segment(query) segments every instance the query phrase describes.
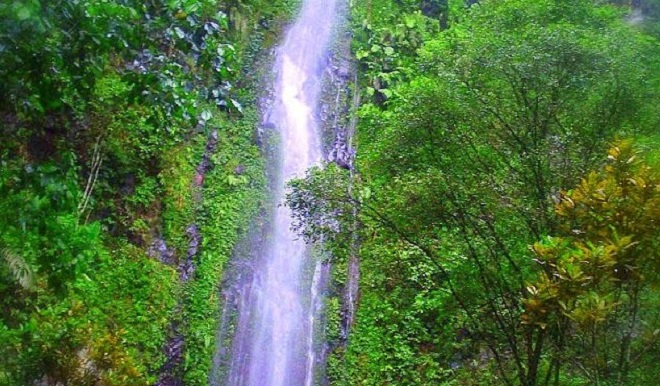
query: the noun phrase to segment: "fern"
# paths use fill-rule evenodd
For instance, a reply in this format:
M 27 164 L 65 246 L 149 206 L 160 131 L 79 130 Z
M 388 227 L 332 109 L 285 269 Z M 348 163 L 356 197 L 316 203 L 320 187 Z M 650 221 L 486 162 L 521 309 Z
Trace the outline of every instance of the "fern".
M 23 257 L 6 248 L 0 249 L 0 250 L 1 260 L 5 263 L 13 280 L 17 281 L 22 288 L 28 290 L 32 288 L 33 284 L 33 271 Z

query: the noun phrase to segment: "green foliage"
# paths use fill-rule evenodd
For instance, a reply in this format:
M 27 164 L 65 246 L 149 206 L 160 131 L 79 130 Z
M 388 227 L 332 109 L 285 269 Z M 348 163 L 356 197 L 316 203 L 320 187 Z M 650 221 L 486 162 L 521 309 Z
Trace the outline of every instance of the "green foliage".
M 95 82 L 110 68 L 134 84 L 131 97 L 149 103 L 168 119 L 158 123 L 163 127 L 172 128 L 175 120 L 192 121 L 197 117 L 196 102 L 198 92 L 194 87 L 202 77 L 216 77 L 215 87 L 207 95 L 221 105 L 227 105 L 229 84 L 234 63 L 233 47 L 221 37 L 228 27 L 225 15 L 220 12 L 210 13 L 216 3 L 194 1 L 145 4 L 141 2 L 113 2 L 89 0 L 85 1 L 66 1 L 57 7 L 44 7 L 35 2 L 14 2 L 13 6 L 4 6 L 0 15 L 7 32 L 0 41 L 3 82 L 3 101 L 15 110 L 31 114 L 44 114 L 54 111 L 72 111 L 82 114 L 95 89 Z
M 348 174 L 342 169 L 332 163 L 324 168 L 313 168 L 308 171 L 306 178 L 292 180 L 289 184 L 291 189 L 286 198 L 287 204 L 292 210 L 294 218 L 293 226 L 300 234 L 313 241 L 323 240 L 328 241 L 338 241 L 341 236 L 337 237 L 339 233 L 346 237 L 352 229 L 340 229 L 340 227 L 350 222 L 353 215 L 353 206 L 348 195 L 350 182 Z
M 174 302 L 173 271 L 146 257 L 142 251 L 126 246 L 112 252 L 102 242 L 99 223 L 84 224 L 79 221 L 77 208 L 81 195 L 77 187 L 74 173 L 63 171 L 54 165 L 36 166 L 26 165 L 20 173 L 16 168 L 19 162 L 3 161 L 0 210 L 6 214 L 18 210 L 19 216 L 5 216 L 2 224 L 2 242 L 6 247 L 9 271 L 23 270 L 31 273 L 20 286 L 3 278 L 0 287 L 4 306 L 13 311 L 2 313 L 0 337 L 4 343 L 1 349 L 0 373 L 3 384 L 26 384 L 41 378 L 87 384 L 98 382 L 116 385 L 148 383 L 147 374 L 158 361 L 170 310 Z M 13 251 L 22 251 L 19 264 Z
M 541 259 L 528 247 L 548 235 L 568 234 L 577 229 L 554 210 L 556 202 L 589 171 L 599 169 L 606 147 L 617 137 L 641 137 L 652 155 L 657 153 L 657 43 L 625 23 L 620 10 L 586 1 L 485 1 L 466 9 L 460 1 L 447 3 L 448 15 L 445 29 L 421 28 L 412 50 L 404 49 L 410 38 L 390 39 L 408 19 L 428 20 L 438 14 L 414 15 L 418 2 L 371 1 L 354 4 L 352 11 L 356 41 L 354 49 L 363 69 L 361 92 L 375 95 L 359 109 L 357 176 L 350 182 L 334 169 L 314 170 L 293 185 L 292 207 L 300 213 L 299 228 L 308 238 L 329 238 L 341 257 L 350 249 L 352 224 L 360 222 L 361 295 L 357 321 L 345 351 L 340 345 L 331 355 L 330 369 L 337 384 L 449 384 L 538 385 L 604 383 L 605 374 L 616 374 L 611 365 L 595 363 L 619 355 L 620 344 L 604 350 L 606 339 L 622 344 L 631 307 L 617 308 L 617 298 L 589 287 L 597 264 L 624 272 L 628 269 L 614 261 L 633 242 L 625 238 L 634 232 L 621 232 L 611 239 L 616 249 L 596 238 L 566 247 L 581 257 L 554 273 L 569 278 L 582 295 L 572 298 L 573 316 L 587 324 L 606 319 L 597 331 L 602 357 L 592 354 L 587 334 L 549 324 L 522 323 L 531 288 L 527 288 L 544 268 L 534 261 Z M 652 370 L 653 355 L 641 349 L 645 369 L 626 377 L 612 376 L 611 384 L 645 384 L 637 375 Z M 655 294 L 647 291 L 640 311 L 653 320 Z M 655 346 L 650 336 L 636 341 L 637 348 Z M 598 211 L 604 230 L 616 220 Z M 655 237 L 643 232 L 638 235 L 647 242 Z M 619 294 L 629 303 L 633 296 L 624 291 Z M 603 278 L 598 289 L 613 284 Z M 395 75 L 386 79 L 380 72 Z
M 543 268 L 540 276 L 527 287 L 530 295 L 525 301 L 524 323 L 532 324 L 551 331 L 557 365 L 561 362 L 560 351 L 577 350 L 582 362 L 578 367 L 591 382 L 609 378 L 612 384 L 627 384 L 632 371 L 644 373 L 651 369 L 637 368 L 631 359 L 655 347 L 657 331 L 654 295 L 649 293 L 650 284 L 656 283 L 658 278 L 658 227 L 655 223 L 660 211 L 660 182 L 657 171 L 650 168 L 626 141 L 610 148 L 607 164 L 601 172 L 592 172 L 574 189 L 564 193 L 556 210 L 562 221 L 563 237 L 547 239 L 534 245 L 533 250 Z M 576 347 L 567 343 L 567 330 L 584 342 Z
M 353 41 L 355 55 L 361 66 L 367 72 L 367 86 L 366 90 L 368 95 L 386 99 L 392 96 L 392 86 L 410 78 L 412 70 L 411 65 L 414 59 L 416 51 L 439 27 L 437 22 L 423 15 L 414 4 L 403 4 L 389 0 L 363 2 L 353 5 L 352 10 L 353 30 L 357 33 Z
M 189 238 L 185 229 L 195 222 L 195 212 L 200 203 L 194 203 L 195 195 L 196 168 L 200 161 L 205 144 L 204 137 L 200 136 L 192 143 L 177 145 L 168 150 L 169 154 L 158 177 L 162 191 L 162 203 L 163 207 L 162 220 L 162 229 L 163 237 L 167 242 L 168 247 L 176 252 L 175 256 L 186 256 Z
M 250 128 L 257 124 L 256 110 L 249 109 L 242 120 L 231 122 L 216 122 L 222 129 L 217 152 L 213 156 L 214 163 L 212 171 L 206 176 L 203 193 L 205 198 L 200 214 L 201 232 L 204 236 L 201 251 L 195 262 L 196 267 L 195 280 L 186 286 L 184 295 L 185 307 L 182 320 L 185 326 L 186 351 L 187 359 L 185 365 L 186 369 L 184 379 L 187 385 L 206 385 L 211 368 L 211 360 L 216 349 L 216 338 L 220 314 L 219 285 L 235 244 L 241 234 L 245 234 L 250 221 L 255 217 L 263 201 L 266 183 L 263 171 L 264 167 L 258 148 L 251 143 L 252 137 Z
M 4 262 L 4 269 L 5 269 L 10 281 L 13 280 L 19 283 L 22 288 L 28 290 L 33 286 L 33 274 L 32 269 L 26 262 L 23 257 L 5 248 L 0 253 Z
M 251 143 L 257 120 L 251 106 L 255 100 L 240 71 L 246 54 L 258 51 L 252 35 L 275 34 L 277 25 L 292 13 L 298 1 L 111 1 L 101 0 L 63 1 L 54 6 L 31 0 L 15 0 L 0 4 L 0 106 L 2 143 L 0 147 L 0 293 L 2 300 L 0 319 L 0 384 L 21 385 L 37 382 L 76 384 L 139 385 L 154 384 L 164 360 L 163 349 L 172 321 L 186 320 L 182 329 L 187 341 L 184 369 L 191 384 L 204 384 L 214 345 L 218 306 L 217 288 L 237 235 L 257 206 L 263 188 L 261 155 Z M 207 244 L 196 258 L 197 274 L 183 287 L 174 269 L 146 253 L 156 237 L 166 241 L 170 263 L 177 264 L 186 258 L 190 241 L 186 228 L 198 221 Z M 219 129 L 220 144 L 212 162 L 215 169 L 206 178 L 196 171 L 212 129 Z
M 8 251 L 20 251 L 23 261 L 22 265 L 35 268 L 37 272 L 47 276 L 51 288 L 58 291 L 66 289 L 67 284 L 86 271 L 96 256 L 94 244 L 90 244 L 90 240 L 99 240 L 99 224 L 79 224 L 77 206 L 81 196 L 75 178 L 75 168 L 61 169 L 52 163 L 38 166 L 27 165 L 23 166 L 20 162 L 4 160 L 0 179 L 2 195 L 0 202 L 0 212 L 8 214 L 19 208 L 18 215 L 7 216 L 1 225 L 2 243 Z

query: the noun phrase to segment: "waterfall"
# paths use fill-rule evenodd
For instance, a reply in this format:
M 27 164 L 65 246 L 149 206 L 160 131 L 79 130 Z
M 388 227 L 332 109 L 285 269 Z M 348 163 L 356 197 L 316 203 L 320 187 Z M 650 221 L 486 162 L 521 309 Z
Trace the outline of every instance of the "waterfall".
M 289 179 L 302 176 L 309 167 L 320 163 L 322 157 L 320 131 L 317 121 L 323 75 L 326 71 L 328 46 L 337 14 L 337 0 L 304 0 L 297 20 L 288 30 L 276 54 L 275 67 L 274 104 L 269 111 L 264 112 L 264 121 L 270 127 L 275 127 L 278 133 L 280 150 L 273 185 L 278 205 L 274 205 L 271 221 L 266 224 L 259 240 L 251 248 L 255 258 L 248 274 L 237 283 L 234 295 L 224 297 L 234 299 L 237 315 L 231 350 L 226 350 L 226 375 L 211 374 L 211 383 L 215 385 L 244 386 L 310 386 L 314 384 L 316 366 L 319 361 L 314 332 L 322 304 L 321 290 L 327 273 L 325 267 L 311 258 L 310 249 L 291 229 L 291 212 L 282 204 L 285 194 L 285 185 Z M 220 346 L 225 338 L 221 332 Z

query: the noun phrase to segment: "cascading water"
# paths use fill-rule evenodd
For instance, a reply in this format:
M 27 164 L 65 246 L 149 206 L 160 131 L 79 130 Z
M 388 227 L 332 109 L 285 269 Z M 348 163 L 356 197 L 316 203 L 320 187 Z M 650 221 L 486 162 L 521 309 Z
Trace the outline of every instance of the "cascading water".
M 230 357 L 226 376 L 211 378 L 212 383 L 233 386 L 311 386 L 314 382 L 315 366 L 318 361 L 314 330 L 322 300 L 320 293 L 326 269 L 310 259 L 310 249 L 291 231 L 291 215 L 288 208 L 278 205 L 271 221 L 264 233 L 270 236 L 268 241 L 262 241 L 251 277 L 239 284 L 233 299 L 238 313 Z M 317 120 L 323 74 L 327 64 L 327 49 L 337 12 L 337 0 L 304 0 L 298 20 L 288 31 L 277 53 L 275 68 L 276 75 L 275 102 L 271 110 L 265 113 L 265 121 L 278 129 L 281 145 L 278 171 L 274 183 L 275 194 L 280 202 L 284 198 L 286 181 L 293 177 L 300 177 L 310 167 L 320 162 L 322 156 L 319 125 Z

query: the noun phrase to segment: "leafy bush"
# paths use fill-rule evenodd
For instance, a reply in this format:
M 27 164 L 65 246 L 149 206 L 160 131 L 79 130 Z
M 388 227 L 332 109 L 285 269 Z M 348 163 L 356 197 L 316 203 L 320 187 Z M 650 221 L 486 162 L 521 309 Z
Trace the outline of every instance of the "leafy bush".
M 609 210 L 632 216 L 614 203 L 634 202 L 635 193 L 628 191 L 625 200 L 609 192 L 607 178 L 588 177 L 582 207 L 596 210 L 604 193 L 609 208 L 590 217 L 590 221 L 603 221 L 601 230 L 609 239 L 586 238 L 572 213 L 570 221 L 555 211 L 555 204 L 591 170 L 599 170 L 607 147 L 618 137 L 643 137 L 650 154 L 657 153 L 658 81 L 656 42 L 625 23 L 622 10 L 586 1 L 484 1 L 465 9 L 463 0 L 446 2 L 447 29 L 420 28 L 421 41 L 411 51 L 394 38 L 407 20 L 426 20 L 426 27 L 435 24 L 414 11 L 423 2 L 376 0 L 353 4 L 355 51 L 362 67 L 361 92 L 375 98 L 365 98 L 358 114 L 356 175 L 350 190 L 332 166 L 323 171 L 313 170 L 293 187 L 293 207 L 300 212 L 301 230 L 309 237 L 339 237 L 338 246 L 351 245 L 344 232 L 360 221 L 361 295 L 357 321 L 346 348 L 332 352 L 332 370 L 339 384 L 477 384 L 514 385 L 610 383 L 646 382 L 637 376 L 651 370 L 655 355 L 640 349 L 645 360 L 639 372 L 625 370 L 630 340 L 626 331 L 634 297 L 621 279 L 600 281 L 593 291 L 595 259 L 612 275 L 606 264 L 619 264 L 631 230 L 615 235 L 606 229 L 618 228 Z M 563 310 L 579 310 L 574 318 L 598 323 L 598 328 L 581 331 L 576 320 L 559 326 L 549 308 L 525 316 L 525 309 L 536 307 L 527 285 L 537 282 L 541 271 L 547 273 L 553 300 L 557 290 L 572 299 Z M 569 238 L 569 245 L 546 246 L 553 259 L 542 258 L 528 247 L 549 234 Z M 653 319 L 657 291 L 639 292 L 646 323 Z M 632 346 L 654 348 L 649 328 Z M 586 280 L 567 289 L 556 275 Z M 643 232 L 638 235 L 648 243 L 658 237 Z M 632 271 L 656 272 L 647 266 Z M 643 212 L 645 207 L 640 203 L 630 205 Z M 396 76 L 385 79 L 383 68 Z M 615 297 L 605 288 L 619 288 Z M 588 330 L 597 343 L 589 344 Z M 616 272 L 629 272 L 620 265 Z

